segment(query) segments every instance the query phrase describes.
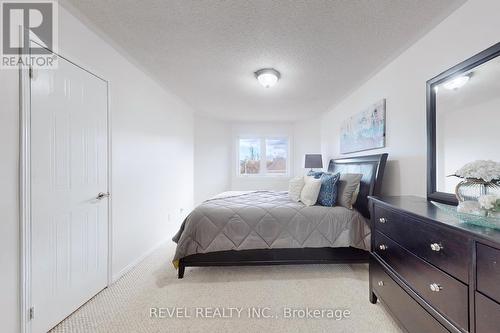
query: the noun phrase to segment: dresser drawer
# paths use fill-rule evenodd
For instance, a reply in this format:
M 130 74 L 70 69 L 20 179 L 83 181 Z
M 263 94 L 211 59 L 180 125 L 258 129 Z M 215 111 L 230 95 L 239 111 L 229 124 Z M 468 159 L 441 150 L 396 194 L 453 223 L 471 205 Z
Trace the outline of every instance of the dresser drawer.
M 478 243 L 477 244 L 477 290 L 500 303 L 500 251 L 491 247 Z
M 448 229 L 440 228 L 418 220 L 404 216 L 392 210 L 381 207 L 376 205 L 374 210 L 375 230 L 381 231 L 396 241 L 408 250 L 417 256 L 424 259 L 453 276 L 468 284 L 469 280 L 468 270 L 470 259 L 470 253 L 472 242 L 469 238 L 449 231 Z
M 468 313 L 468 287 L 466 285 L 414 255 L 380 232 L 376 232 L 375 237 L 375 245 L 374 252 L 380 256 L 383 260 L 407 282 L 408 286 L 412 289 L 429 304 L 439 312 L 465 331 L 469 330 Z
M 476 319 L 476 333 L 485 333 L 500 332 L 500 304 L 496 303 L 480 293 L 476 292 L 475 297 L 476 302 L 475 307 Z
M 403 324 L 405 329 L 411 333 L 420 333 L 424 332 L 435 333 L 448 333 L 448 331 L 423 308 L 390 277 L 376 260 L 372 259 L 370 262 L 370 275 L 371 283 L 376 294 L 396 318 Z

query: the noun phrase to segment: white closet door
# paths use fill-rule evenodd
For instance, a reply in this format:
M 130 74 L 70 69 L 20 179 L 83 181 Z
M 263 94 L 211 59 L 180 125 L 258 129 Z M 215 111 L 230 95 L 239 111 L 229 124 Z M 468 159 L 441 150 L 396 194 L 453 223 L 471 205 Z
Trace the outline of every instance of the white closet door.
M 32 195 L 32 302 L 34 308 L 33 333 L 46 332 L 57 324 L 100 291 L 107 286 L 108 244 L 108 199 L 106 195 L 96 200 L 99 193 L 108 194 L 107 165 L 108 161 L 107 112 L 107 83 L 63 58 L 59 58 L 58 69 L 35 69 L 31 81 L 31 173 Z

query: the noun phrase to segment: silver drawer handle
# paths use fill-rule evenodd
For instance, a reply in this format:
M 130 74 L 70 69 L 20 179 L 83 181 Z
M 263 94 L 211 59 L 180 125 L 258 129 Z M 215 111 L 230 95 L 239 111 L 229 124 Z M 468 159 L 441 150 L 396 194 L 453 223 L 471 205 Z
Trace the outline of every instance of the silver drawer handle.
M 436 283 L 432 283 L 431 285 L 430 283 L 430 290 L 434 292 L 438 292 L 443 289 L 440 285 Z
M 432 243 L 430 246 L 433 251 L 438 252 L 442 250 L 443 250 L 444 247 L 441 244 L 437 243 Z
M 387 250 L 388 248 L 388 246 L 384 244 L 380 244 L 382 245 L 379 245 L 379 249 L 382 250 Z
M 381 217 L 380 219 L 379 217 L 379 222 L 383 224 L 387 222 L 387 219 L 383 217 Z
M 100 192 L 96 197 L 97 200 L 101 200 L 110 196 L 110 195 L 111 194 L 107 193 Z
M 383 285 L 384 287 L 384 282 L 383 281 L 379 281 L 378 284 L 378 286 L 382 287 Z

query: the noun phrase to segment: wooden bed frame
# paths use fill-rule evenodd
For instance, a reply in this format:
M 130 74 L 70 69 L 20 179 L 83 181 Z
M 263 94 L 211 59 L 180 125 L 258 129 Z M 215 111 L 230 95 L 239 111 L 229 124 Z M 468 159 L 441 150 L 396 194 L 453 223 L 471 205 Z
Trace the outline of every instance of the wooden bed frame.
M 187 256 L 179 260 L 178 275 L 179 280 L 183 278 L 186 267 L 217 266 L 244 266 L 267 265 L 308 264 L 333 263 L 368 263 L 370 252 L 350 247 L 336 248 L 324 247 L 321 248 L 264 249 L 234 251 L 236 250 L 195 254 Z M 354 206 L 364 217 L 370 219 L 370 213 L 368 201 L 368 196 L 380 195 L 385 167 L 388 153 L 375 155 L 354 157 L 341 159 L 332 159 L 329 163 L 328 171 L 335 173 L 359 173 L 363 174 L 358 198 Z

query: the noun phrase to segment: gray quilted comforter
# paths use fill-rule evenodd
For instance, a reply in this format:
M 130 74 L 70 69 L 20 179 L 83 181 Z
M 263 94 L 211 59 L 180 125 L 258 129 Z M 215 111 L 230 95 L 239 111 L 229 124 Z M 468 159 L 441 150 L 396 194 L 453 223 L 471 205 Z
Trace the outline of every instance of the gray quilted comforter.
M 252 192 L 223 194 L 205 202 L 195 208 L 182 224 L 180 229 L 173 239 L 178 244 L 174 259 L 176 265 L 179 259 L 193 254 L 232 250 L 289 248 L 322 247 L 347 247 L 351 246 L 365 250 L 369 250 L 369 243 L 370 230 L 366 220 L 359 212 L 341 207 L 306 206 L 299 202 L 294 202 L 289 199 L 287 192 L 256 191 Z

